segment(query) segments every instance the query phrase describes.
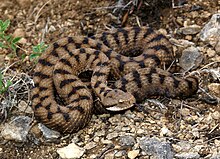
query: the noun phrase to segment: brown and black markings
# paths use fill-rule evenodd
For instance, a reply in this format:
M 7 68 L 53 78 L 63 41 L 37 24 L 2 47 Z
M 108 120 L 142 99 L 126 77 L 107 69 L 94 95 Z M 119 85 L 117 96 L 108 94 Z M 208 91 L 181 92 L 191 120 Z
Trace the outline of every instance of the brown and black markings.
M 152 95 L 164 95 L 170 97 L 185 96 L 189 96 L 195 93 L 198 88 L 198 81 L 195 77 L 190 77 L 183 79 L 174 76 L 170 73 L 158 67 L 169 66 L 173 60 L 171 45 L 165 36 L 154 32 L 151 28 L 145 27 L 134 27 L 132 28 L 120 28 L 113 32 L 107 32 L 91 37 L 70 37 L 64 38 L 53 43 L 40 58 L 35 70 L 34 78 L 35 86 L 32 91 L 32 106 L 35 113 L 35 117 L 48 126 L 61 132 L 75 132 L 84 127 L 89 121 L 92 114 L 93 104 L 93 100 L 91 92 L 85 84 L 79 79 L 78 74 L 83 71 L 88 70 L 93 70 L 91 81 L 91 85 L 93 90 L 100 100 L 104 108 L 111 111 L 116 111 L 126 109 L 132 106 L 136 100 L 140 101 Z M 107 78 L 110 71 L 118 80 L 111 88 L 107 86 Z M 61 103 L 56 100 L 56 94 L 63 99 Z

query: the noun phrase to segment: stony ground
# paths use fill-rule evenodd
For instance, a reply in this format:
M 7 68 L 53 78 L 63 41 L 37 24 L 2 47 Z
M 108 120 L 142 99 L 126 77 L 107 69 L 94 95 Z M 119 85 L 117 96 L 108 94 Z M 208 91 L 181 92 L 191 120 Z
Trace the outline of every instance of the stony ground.
M 218 13 L 220 9 L 220 1 L 216 0 L 210 1 L 209 0 L 173 1 L 174 7 L 168 4 L 160 5 L 148 6 L 145 1 L 137 7 L 126 1 L 123 5 L 129 4 L 124 8 L 120 8 L 118 1 L 96 0 L 83 0 L 79 1 L 75 0 L 34 0 L 0 0 L 0 20 L 4 20 L 10 19 L 11 23 L 9 28 L 6 33 L 15 36 L 23 37 L 18 44 L 18 48 L 16 53 L 10 49 L 0 49 L 0 69 L 4 74 L 4 80 L 11 80 L 13 84 L 8 91 L 0 95 L 0 118 L 2 123 L 0 127 L 1 133 L 0 158 L 4 159 L 9 158 L 35 159 L 40 158 L 57 159 L 63 157 L 62 148 L 68 145 L 73 146 L 71 152 L 77 154 L 79 158 L 103 158 L 107 159 L 120 158 L 162 158 L 166 159 L 175 158 L 210 158 L 215 159 L 220 158 L 220 135 L 219 123 L 220 117 L 219 102 L 215 102 L 220 98 L 220 46 L 201 41 L 199 34 L 202 29 L 208 22 L 214 14 Z M 159 30 L 169 37 L 173 44 L 173 49 L 177 57 L 180 57 L 180 65 L 199 75 L 201 81 L 200 86 L 201 88 L 195 96 L 189 99 L 181 100 L 177 99 L 157 98 L 143 103 L 143 110 L 132 109 L 120 114 L 114 114 L 94 115 L 88 126 L 84 129 L 75 134 L 63 135 L 39 127 L 33 117 L 33 113 L 30 107 L 30 90 L 33 85 L 32 80 L 33 69 L 38 57 L 29 60 L 33 53 L 32 46 L 35 46 L 41 42 L 48 44 L 62 37 L 73 35 L 85 35 L 89 36 L 115 27 L 128 26 L 141 26 L 148 25 L 157 30 Z M 24 130 L 30 130 L 28 134 L 15 137 L 15 135 L 20 135 L 21 130 L 13 134 L 7 130 L 15 130 L 9 126 L 15 119 L 19 121 L 18 125 Z M 186 53 L 191 51 L 196 57 L 192 68 L 184 63 L 184 57 L 181 57 L 182 53 Z M 185 2 L 185 5 L 179 7 L 177 2 Z M 14 117 L 20 117 L 18 120 Z

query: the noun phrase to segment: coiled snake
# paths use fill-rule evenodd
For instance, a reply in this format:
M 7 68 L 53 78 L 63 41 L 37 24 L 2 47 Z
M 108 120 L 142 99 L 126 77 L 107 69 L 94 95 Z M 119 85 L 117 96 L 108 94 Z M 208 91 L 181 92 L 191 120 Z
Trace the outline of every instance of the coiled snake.
M 75 132 L 84 127 L 89 121 L 92 115 L 93 107 L 93 100 L 92 93 L 84 83 L 79 79 L 78 74 L 86 70 L 92 70 L 91 85 L 92 89 L 102 104 L 104 108 L 110 111 L 118 111 L 127 109 L 133 106 L 136 101 L 140 101 L 147 97 L 154 95 L 164 95 L 168 97 L 189 96 L 195 93 L 198 88 L 198 81 L 196 77 L 190 77 L 183 79 L 174 76 L 170 73 L 158 67 L 169 66 L 173 60 L 171 45 L 167 38 L 162 34 L 154 32 L 151 28 L 145 27 L 133 27 L 131 28 L 120 28 L 113 32 L 107 32 L 91 37 L 84 37 L 80 36 L 63 38 L 52 44 L 40 58 L 36 67 L 34 77 L 35 86 L 32 90 L 32 106 L 34 110 L 35 116 L 38 120 L 53 129 L 63 132 Z M 112 87 L 107 86 L 107 78 L 110 72 L 118 79 Z M 56 95 L 62 98 L 62 102 L 57 101 Z

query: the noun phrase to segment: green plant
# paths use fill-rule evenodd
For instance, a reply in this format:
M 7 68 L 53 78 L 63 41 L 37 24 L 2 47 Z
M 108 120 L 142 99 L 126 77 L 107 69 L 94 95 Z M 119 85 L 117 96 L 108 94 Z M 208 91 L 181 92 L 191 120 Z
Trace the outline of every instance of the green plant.
M 9 80 L 8 79 L 5 83 L 4 81 L 2 72 L 0 72 L 0 94 L 1 94 L 5 93 L 12 84 L 13 83 Z
M 34 52 L 30 55 L 30 60 L 34 59 L 38 57 L 47 49 L 48 45 L 47 45 L 43 42 L 42 42 L 37 45 L 32 47 L 32 51 Z
M 4 21 L 0 20 L 0 48 L 12 49 L 15 53 L 16 52 L 17 46 L 17 44 L 21 38 L 22 37 L 14 37 L 13 39 L 12 35 L 9 35 L 4 32 L 8 29 L 8 28 L 10 24 L 10 20 L 8 20 Z

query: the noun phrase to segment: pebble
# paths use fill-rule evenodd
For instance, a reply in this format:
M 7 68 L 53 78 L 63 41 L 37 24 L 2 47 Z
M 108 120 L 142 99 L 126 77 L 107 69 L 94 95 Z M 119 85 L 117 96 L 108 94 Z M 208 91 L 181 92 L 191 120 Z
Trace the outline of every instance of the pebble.
M 57 153 L 59 154 L 61 158 L 66 159 L 72 159 L 77 158 L 75 159 L 80 158 L 81 158 L 84 153 L 85 153 L 85 149 L 78 146 L 74 143 L 69 144 L 68 146 L 61 148 L 57 149 Z
M 162 136 L 166 136 L 164 135 L 168 136 L 172 136 L 172 132 L 165 126 L 164 125 L 161 129 L 161 133 L 159 134 Z
M 111 144 L 113 142 L 110 140 L 105 140 L 103 137 L 101 140 L 102 145 L 103 144 Z
M 190 115 L 190 110 L 187 108 L 183 108 L 179 110 L 181 115 L 185 117 Z
M 213 119 L 218 120 L 220 119 L 220 112 L 218 111 L 216 111 L 212 113 L 212 115 Z
M 180 59 L 180 62 L 179 63 L 182 68 L 186 71 L 187 71 L 193 68 L 197 68 L 201 63 L 203 59 L 203 57 L 198 48 L 193 46 L 192 46 L 190 47 L 189 47 L 183 50 L 182 55 Z
M 212 48 L 208 48 L 207 51 L 208 58 L 209 57 L 214 57 L 216 55 L 216 51 L 211 49 Z
M 21 100 L 18 104 L 18 108 L 19 112 L 24 112 L 29 114 L 33 114 L 33 111 L 31 107 L 29 106 L 28 105 L 25 101 Z
M 211 93 L 216 96 L 220 98 L 220 83 L 212 83 L 208 85 L 208 87 Z
M 185 141 L 182 141 L 178 142 L 176 144 L 172 144 L 172 148 L 173 147 L 175 152 L 188 152 L 192 147 L 192 146 L 189 142 Z
M 13 36 L 14 37 L 25 37 L 25 33 L 23 29 L 19 28 L 18 28 L 14 31 Z
M 162 142 L 157 139 L 158 138 L 154 138 L 142 137 L 139 142 L 141 150 L 148 154 L 161 159 L 167 159 L 167 158 L 169 159 L 173 158 L 173 152 L 172 152 L 170 144 L 166 142 Z
M 117 132 L 114 132 L 110 133 L 105 137 L 110 140 L 114 138 L 118 137 L 119 133 Z
M 1 135 L 4 139 L 9 140 L 13 140 L 19 142 L 25 142 L 27 137 L 27 135 L 31 126 L 30 123 L 32 122 L 32 118 L 25 116 L 17 116 L 9 122 L 5 124 L 1 133 Z
M 89 142 L 91 143 L 87 143 L 84 147 L 85 149 L 89 150 L 97 146 L 98 145 L 94 142 Z
M 114 159 L 114 155 L 115 156 L 113 152 L 109 152 L 111 153 L 106 154 L 104 158 L 105 159 Z
M 122 136 L 119 138 L 119 142 L 121 146 L 130 146 L 130 147 L 134 146 L 135 142 L 135 141 L 134 137 L 130 136 Z
M 128 158 L 131 159 L 135 159 L 139 154 L 139 150 L 131 150 L 133 151 L 129 151 L 128 154 Z
M 59 132 L 48 128 L 44 125 L 40 123 L 39 122 L 38 126 L 41 131 L 42 132 L 44 137 L 46 138 L 44 139 L 51 140 L 56 139 L 60 137 L 61 135 Z
M 190 152 L 185 153 L 184 151 L 184 153 L 176 154 L 175 155 L 176 158 L 181 159 L 196 159 L 200 158 L 200 155 L 198 153 Z
M 212 16 L 210 20 L 203 28 L 200 33 L 200 39 L 203 41 L 205 41 L 209 43 L 210 45 L 215 46 L 219 41 L 220 24 L 219 21 L 220 13 L 219 13 L 212 15 Z
M 185 35 L 193 35 L 199 33 L 201 29 L 201 26 L 197 25 L 189 25 L 191 26 L 187 26 L 180 28 L 180 32 L 184 34 Z
M 119 151 L 115 153 L 115 157 L 121 157 L 125 155 L 126 153 L 126 151 Z

